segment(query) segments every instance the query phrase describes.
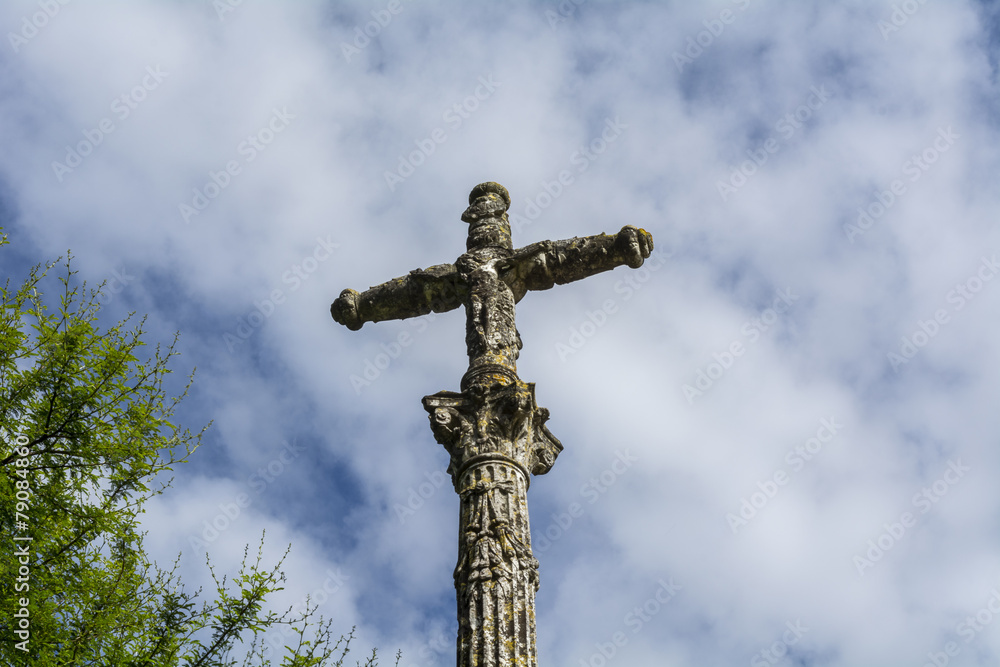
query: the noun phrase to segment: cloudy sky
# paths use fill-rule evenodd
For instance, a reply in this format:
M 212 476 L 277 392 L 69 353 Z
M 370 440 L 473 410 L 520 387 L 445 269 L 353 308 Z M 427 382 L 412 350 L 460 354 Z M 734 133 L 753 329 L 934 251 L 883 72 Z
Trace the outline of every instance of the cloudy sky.
M 998 486 L 1000 264 L 997 3 L 939 0 L 511 3 L 328 2 L 7 0 L 0 8 L 5 43 L 0 50 L 0 217 L 13 243 L 2 251 L 4 274 L 20 278 L 29 265 L 72 251 L 81 278 L 105 287 L 107 323 L 132 310 L 150 314 L 151 341 L 181 333 L 178 376 L 197 366 L 196 384 L 180 416 L 192 429 L 214 420 L 205 445 L 146 514 L 150 551 L 164 564 L 183 551 L 183 572 L 192 585 L 205 581 L 204 551 L 226 572 L 264 529 L 272 561 L 291 543 L 288 586 L 274 601 L 287 607 L 311 595 L 339 632 L 357 625 L 359 650 L 376 646 L 387 656 L 402 648 L 407 667 L 453 664 L 458 499 L 444 475 L 448 454 L 432 439 L 420 397 L 457 386 L 466 366 L 463 311 L 348 330 L 331 321 L 328 306 L 344 287 L 363 289 L 420 267 L 452 261 L 466 248 L 461 214 L 474 184 L 493 179 L 509 188 L 516 245 L 641 226 L 652 233 L 656 247 L 646 264 L 529 295 L 518 306 L 521 378 L 533 383 L 566 450 L 529 492 L 534 547 L 542 568 L 537 605 L 540 664 L 560 666 L 799 665 L 803 666 L 992 665 L 1000 660 L 1000 490 Z

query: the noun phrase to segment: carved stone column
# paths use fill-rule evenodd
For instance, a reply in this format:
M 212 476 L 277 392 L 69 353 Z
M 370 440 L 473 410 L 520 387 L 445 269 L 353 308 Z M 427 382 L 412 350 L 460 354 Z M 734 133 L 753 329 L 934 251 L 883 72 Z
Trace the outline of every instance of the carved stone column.
M 459 625 L 457 648 L 457 667 L 536 667 L 534 600 L 539 583 L 538 561 L 532 556 L 527 501 L 530 476 L 547 473 L 563 445 L 544 426 L 549 411 L 536 405 L 533 384 L 520 381 L 514 373 L 496 366 L 492 374 L 467 374 L 462 393 L 443 391 L 423 399 L 436 440 L 445 447 L 452 458 L 448 469 L 460 499 L 460 532 L 458 561 L 454 574 L 457 597 Z
M 654 248 L 650 233 L 627 224 L 615 235 L 602 234 L 559 241 L 544 241 L 514 250 L 507 211 L 511 202 L 509 192 L 499 183 L 487 182 L 474 186 L 461 219 L 469 225 L 465 252 L 452 264 L 437 264 L 359 292 L 345 288 L 330 307 L 334 320 L 356 331 L 365 323 L 413 317 L 432 312 L 446 312 L 464 305 L 466 313 L 466 343 L 469 365 L 459 393 L 443 391 L 423 399 L 436 440 L 451 454 L 449 472 L 461 500 L 459 556 L 455 572 L 459 618 L 458 667 L 532 667 L 536 666 L 534 596 L 538 586 L 538 561 L 532 556 L 526 495 L 531 476 L 548 472 L 563 447 L 544 425 L 550 413 L 535 403 L 534 386 L 517 378 L 516 363 L 522 343 L 515 321 L 515 305 L 530 291 L 542 291 L 620 266 L 639 267 Z

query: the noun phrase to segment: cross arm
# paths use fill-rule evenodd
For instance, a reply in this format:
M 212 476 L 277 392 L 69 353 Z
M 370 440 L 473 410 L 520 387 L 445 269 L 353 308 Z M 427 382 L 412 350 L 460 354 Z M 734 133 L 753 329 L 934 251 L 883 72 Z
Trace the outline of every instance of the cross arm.
M 365 322 L 376 322 L 395 319 L 403 319 L 424 315 L 430 312 L 444 312 L 454 309 L 463 303 L 466 287 L 460 279 L 455 266 L 450 263 L 412 271 L 407 275 L 370 288 L 360 293 L 352 289 L 344 289 L 331 306 L 331 314 L 334 320 L 352 330 L 359 330 Z
M 546 290 L 557 284 L 565 284 L 602 272 L 607 271 L 624 264 L 632 268 L 639 268 L 653 248 L 653 237 L 646 231 L 627 224 L 616 235 L 602 234 L 557 241 L 545 241 L 529 245 L 516 251 L 508 261 L 505 278 L 519 300 L 527 290 Z

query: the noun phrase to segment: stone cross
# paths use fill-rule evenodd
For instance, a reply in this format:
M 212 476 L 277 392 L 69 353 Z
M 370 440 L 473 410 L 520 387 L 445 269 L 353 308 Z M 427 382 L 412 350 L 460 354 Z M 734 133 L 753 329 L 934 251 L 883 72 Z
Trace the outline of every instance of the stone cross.
M 531 475 L 548 473 L 563 445 L 545 427 L 550 412 L 535 403 L 534 384 L 521 381 L 515 370 L 522 342 L 515 326 L 515 305 L 530 290 L 545 290 L 623 265 L 638 269 L 653 248 L 652 236 L 644 230 L 628 225 L 615 235 L 603 234 L 560 241 L 544 241 L 514 250 L 507 212 L 511 202 L 506 188 L 490 181 L 474 187 L 462 220 L 469 224 L 467 251 L 454 262 L 421 269 L 364 291 L 344 290 L 330 308 L 335 321 L 357 331 L 366 322 L 402 319 L 465 307 L 469 367 L 461 381 L 461 392 L 444 391 L 422 398 L 435 438 L 450 454 L 449 472 L 460 501 L 458 562 L 454 572 L 458 610 L 457 667 L 536 667 L 534 600 L 539 583 L 538 561 L 532 556 L 526 495 Z

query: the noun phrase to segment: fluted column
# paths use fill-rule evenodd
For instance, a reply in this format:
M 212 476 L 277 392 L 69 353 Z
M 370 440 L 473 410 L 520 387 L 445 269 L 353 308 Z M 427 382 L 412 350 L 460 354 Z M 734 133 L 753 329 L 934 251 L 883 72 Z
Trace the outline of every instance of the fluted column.
M 507 460 L 485 460 L 467 468 L 459 480 L 461 503 L 459 560 L 455 572 L 455 583 L 459 608 L 458 665 L 527 667 L 536 665 L 535 646 L 534 598 L 538 583 L 538 561 L 531 555 L 527 500 L 528 481 L 522 469 Z

